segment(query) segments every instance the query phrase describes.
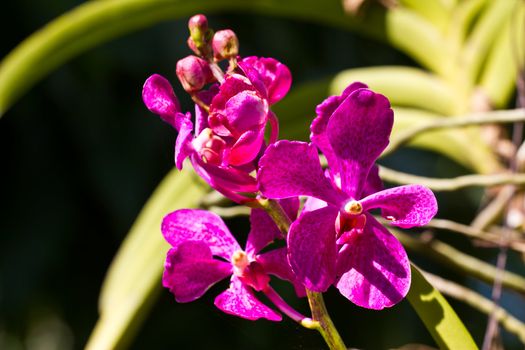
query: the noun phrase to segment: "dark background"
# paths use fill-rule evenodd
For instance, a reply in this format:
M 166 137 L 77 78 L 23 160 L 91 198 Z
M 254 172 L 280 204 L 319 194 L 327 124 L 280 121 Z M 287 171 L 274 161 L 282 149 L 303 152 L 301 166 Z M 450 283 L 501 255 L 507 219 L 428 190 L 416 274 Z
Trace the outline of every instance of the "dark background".
M 97 298 L 108 266 L 139 211 L 155 187 L 173 165 L 174 132 L 143 106 L 140 94 L 143 82 L 151 73 L 160 73 L 170 79 L 185 111 L 191 108 L 189 97 L 183 93 L 174 75 L 175 62 L 190 53 L 185 44 L 187 33 L 186 19 L 161 24 L 90 50 L 56 70 L 16 103 L 0 120 L 1 176 L 0 199 L 0 349 L 79 349 L 83 347 L 97 319 Z M 292 90 L 301 83 L 327 77 L 346 68 L 390 64 L 413 65 L 410 59 L 384 44 L 344 31 L 308 22 L 227 13 L 208 17 L 214 29 L 233 28 L 241 41 L 241 55 L 272 56 L 285 63 L 294 75 Z M 280 323 L 265 321 L 250 322 L 223 314 L 213 306 L 213 298 L 227 286 L 223 283 L 209 290 L 204 298 L 189 304 L 177 304 L 165 289 L 133 343 L 132 349 L 321 349 L 324 345 L 318 333 L 303 329 L 287 319 Z M 348 346 L 369 349 L 384 349 L 416 342 L 432 344 L 432 340 L 407 301 L 383 312 L 360 309 L 331 289 L 325 298 L 332 315 Z M 3 4 L 0 20 L 8 30 L 1 31 L 0 54 L 2 58 L 23 39 L 57 16 L 82 2 L 61 0 L 49 2 L 20 1 Z M 390 166 L 432 176 L 451 176 L 467 171 L 436 154 L 407 149 L 383 161 Z M 477 190 L 439 196 L 440 216 L 468 222 L 481 195 Z M 482 338 L 487 318 L 468 307 L 452 302 L 479 344 Z M 464 280 L 458 275 L 409 253 L 422 266 L 468 284 L 488 295 L 491 288 L 469 279 Z M 294 299 L 288 286 L 279 286 L 290 303 L 307 313 L 306 301 Z M 522 299 L 507 294 L 504 302 L 515 310 L 525 309 Z M 233 232 L 247 232 L 246 222 L 238 218 L 230 223 Z M 304 101 L 312 106 L 300 132 L 306 136 L 316 101 Z M 462 249 L 474 251 L 467 241 L 455 238 L 454 243 Z M 514 336 L 505 335 L 508 348 L 520 348 Z M 511 256 L 511 264 L 523 271 L 523 265 L 516 256 Z M 483 251 L 480 256 L 493 260 L 495 251 Z

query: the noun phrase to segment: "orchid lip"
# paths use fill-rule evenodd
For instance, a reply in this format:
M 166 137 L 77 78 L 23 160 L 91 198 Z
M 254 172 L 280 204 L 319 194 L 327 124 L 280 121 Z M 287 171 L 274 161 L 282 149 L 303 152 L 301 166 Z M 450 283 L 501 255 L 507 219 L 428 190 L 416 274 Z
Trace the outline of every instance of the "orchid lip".
M 358 201 L 351 199 L 353 200 L 349 200 L 344 206 L 343 209 L 345 213 L 353 215 L 359 215 L 363 212 L 363 208 L 362 204 Z

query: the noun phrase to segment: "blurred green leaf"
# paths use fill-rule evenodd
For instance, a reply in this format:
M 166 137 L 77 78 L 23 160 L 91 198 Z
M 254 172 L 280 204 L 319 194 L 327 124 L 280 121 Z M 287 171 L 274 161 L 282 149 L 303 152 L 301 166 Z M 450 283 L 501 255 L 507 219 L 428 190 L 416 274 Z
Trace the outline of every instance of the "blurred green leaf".
M 459 129 L 446 129 L 427 132 L 412 139 L 409 145 L 415 147 L 431 150 L 442 154 L 454 160 L 467 168 L 479 173 L 485 174 L 494 172 L 500 168 L 499 162 L 491 150 L 484 142 L 481 138 L 478 127 L 470 127 Z M 427 123 L 436 118 L 441 118 L 443 117 L 426 111 L 414 109 L 394 107 L 394 126 L 391 138 L 395 139 L 398 134 L 419 124 Z
M 461 64 L 460 69 L 457 73 L 462 75 L 464 80 L 470 84 L 474 85 L 477 81 L 489 53 L 494 49 L 494 45 L 500 31 L 510 19 L 514 11 L 518 9 L 518 0 L 507 0 L 505 1 L 491 1 L 481 13 L 479 18 L 475 25 L 462 50 L 461 57 Z
M 421 106 L 429 99 L 434 99 L 434 109 L 442 109 L 451 112 L 454 108 L 449 99 L 454 98 L 439 79 L 418 69 L 399 67 L 381 67 L 354 69 L 342 72 L 332 79 L 326 78 L 301 84 L 293 87 L 288 96 L 272 108 L 280 120 L 281 129 L 280 138 L 309 140 L 309 126 L 315 115 L 315 106 L 323 101 L 329 94 L 339 94 L 350 82 L 359 81 L 367 83 L 375 90 L 386 94 L 394 105 L 410 104 Z M 500 168 L 496 157 L 481 138 L 478 126 L 459 129 L 446 129 L 427 132 L 413 139 L 408 146 L 431 150 L 443 154 L 469 169 L 484 174 L 493 172 Z M 393 139 L 404 130 L 412 128 L 418 125 L 428 123 L 435 118 L 444 118 L 443 114 L 438 114 L 420 109 L 399 107 L 394 106 L 395 114 L 395 121 L 391 138 Z M 410 93 L 402 91 L 406 87 Z M 401 82 L 396 84 L 398 78 Z M 405 85 L 408 80 L 412 82 Z
M 360 81 L 366 83 L 370 88 L 387 96 L 393 105 L 415 107 L 435 112 L 441 115 L 454 115 L 459 114 L 462 109 L 465 102 L 459 99 L 458 95 L 451 86 L 447 85 L 442 79 L 432 74 L 417 68 L 397 66 L 385 66 L 381 67 L 374 67 L 350 69 L 341 72 L 334 77 L 330 88 L 331 94 L 339 94 L 351 83 L 355 81 Z
M 160 231 L 161 220 L 167 213 L 180 208 L 195 207 L 207 189 L 193 175 L 191 171 L 183 172 L 173 169 L 163 180 L 146 203 L 114 259 L 103 284 L 99 304 L 100 317 L 91 336 L 87 345 L 87 349 L 111 349 L 123 347 L 129 342 L 154 301 L 160 289 L 160 278 L 163 268 L 164 259 L 169 246 L 164 240 Z
M 0 65 L 0 117 L 20 97 L 37 82 L 69 59 L 86 50 L 130 32 L 153 25 L 162 21 L 187 17 L 198 12 L 214 13 L 220 11 L 251 12 L 280 16 L 288 16 L 348 29 L 356 29 L 376 38 L 390 42 L 395 47 L 407 53 L 420 63 L 436 72 L 446 75 L 451 64 L 447 57 L 448 53 L 442 37 L 437 29 L 419 16 L 406 8 L 399 7 L 387 11 L 379 6 L 371 7 L 364 16 L 355 17 L 344 14 L 340 0 L 290 0 L 286 1 L 272 0 L 201 0 L 197 1 L 179 0 L 107 0 L 87 2 L 59 17 L 25 40 L 4 58 Z M 186 36 L 178 41 L 185 42 Z
M 412 278 L 411 287 L 407 297 L 408 300 L 417 313 L 436 342 L 440 349 L 456 349 L 469 350 L 478 348 L 471 336 L 460 319 L 441 293 L 430 284 L 418 270 L 417 268 L 411 265 Z
M 336 75 L 331 84 L 330 88 L 331 94 L 339 94 L 346 86 L 355 81 L 360 81 L 365 83 L 375 90 L 388 96 L 395 111 L 394 127 L 391 138 L 395 138 L 398 133 L 419 124 L 426 123 L 435 118 L 441 118 L 458 114 L 465 109 L 464 103 L 456 92 L 439 77 L 416 68 L 386 66 L 388 67 L 376 67 L 352 69 L 343 71 Z M 468 168 L 480 173 L 490 173 L 498 170 L 500 166 L 496 157 L 481 137 L 478 126 L 465 129 L 443 130 L 429 132 L 414 138 L 408 145 L 427 149 L 441 153 Z
M 400 0 L 401 4 L 409 8 L 424 18 L 428 20 L 440 30 L 440 31 L 444 32 L 451 18 L 451 14 L 453 6 L 450 4 L 446 4 L 440 0 L 429 0 L 425 1 L 415 0 Z
M 525 59 L 525 49 L 523 44 L 525 40 L 525 31 L 520 29 L 525 20 L 525 5 L 521 4 L 512 15 L 512 19 L 506 22 L 498 35 L 494 45 L 489 53 L 479 84 L 482 90 L 487 96 L 490 102 L 494 107 L 499 108 L 505 107 L 512 95 L 515 89 L 516 77 L 518 73 L 518 69 L 524 65 Z
M 31 36 L 14 49 L 0 64 L 0 116 L 4 113 L 15 101 L 38 81 L 54 69 L 76 55 L 90 48 L 125 34 L 166 20 L 186 17 L 204 11 L 208 14 L 222 10 L 256 12 L 279 15 L 287 15 L 320 21 L 325 23 L 350 27 L 355 25 L 351 19 L 345 16 L 338 1 L 328 1 L 321 3 L 314 0 L 294 0 L 285 2 L 274 0 L 256 0 L 252 1 L 234 0 L 202 0 L 198 1 L 176 0 L 169 1 L 163 0 L 108 0 L 104 1 L 90 1 L 83 4 L 59 17 Z M 186 41 L 186 37 L 177 40 L 182 46 Z

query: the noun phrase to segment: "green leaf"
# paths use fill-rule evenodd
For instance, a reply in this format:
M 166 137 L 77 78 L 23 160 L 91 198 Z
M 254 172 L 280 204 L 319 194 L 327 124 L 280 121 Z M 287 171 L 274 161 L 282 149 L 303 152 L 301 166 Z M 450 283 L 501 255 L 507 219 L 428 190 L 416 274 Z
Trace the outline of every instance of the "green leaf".
M 470 127 L 467 129 L 444 129 L 426 132 L 412 139 L 409 146 L 431 150 L 442 154 L 452 159 L 467 168 L 479 173 L 486 174 L 492 173 L 499 169 L 500 165 L 495 155 L 482 139 L 480 135 L 478 127 Z M 391 138 L 395 139 L 398 134 L 419 124 L 427 123 L 434 119 L 444 117 L 425 111 L 399 107 L 394 107 L 394 126 Z
M 87 345 L 87 349 L 112 349 L 124 347 L 131 339 L 155 300 L 161 285 L 160 278 L 163 268 L 164 259 L 169 246 L 164 240 L 160 231 L 161 220 L 167 213 L 180 208 L 195 207 L 206 190 L 202 183 L 194 177 L 190 171 L 180 172 L 174 168 L 159 185 L 141 211 L 113 261 L 103 284 L 99 304 L 100 317 L 91 336 Z
M 355 81 L 360 81 L 366 83 L 370 88 L 387 96 L 393 105 L 415 107 L 435 112 L 441 115 L 454 115 L 459 114 L 462 110 L 465 102 L 460 99 L 455 91 L 440 78 L 435 75 L 417 68 L 397 66 L 385 66 L 381 67 L 375 67 L 351 69 L 345 70 L 336 75 L 332 82 L 330 90 L 332 94 L 340 94 L 343 89 L 351 83 Z
M 294 87 L 286 98 L 279 103 L 272 107 L 281 122 L 281 138 L 307 140 L 309 136 L 309 126 L 315 115 L 315 106 L 323 101 L 329 94 L 338 94 L 350 83 L 357 80 L 367 83 L 375 90 L 386 94 L 393 104 L 414 104 L 424 106 L 423 102 L 433 98 L 435 108 L 451 111 L 454 107 L 448 99 L 455 98 L 448 91 L 439 78 L 418 69 L 399 67 L 366 68 L 347 70 L 333 78 L 326 78 L 300 84 Z M 469 169 L 479 173 L 490 173 L 496 171 L 500 166 L 495 156 L 481 138 L 477 127 L 471 127 L 467 129 L 446 129 L 427 132 L 413 139 L 408 146 L 431 150 L 443 154 Z M 444 118 L 444 116 L 419 109 L 398 107 L 394 106 L 395 114 L 395 121 L 392 136 L 392 140 L 405 129 L 409 129 L 419 124 L 425 124 L 436 118 Z M 403 88 L 409 89 L 410 93 L 404 93 Z M 398 78 L 403 83 L 395 83 Z
M 408 300 L 431 334 L 440 349 L 461 349 L 463 350 L 478 349 L 476 344 L 460 319 L 441 293 L 430 284 L 419 271 L 417 268 L 411 265 L 412 278 L 411 287 L 407 297 Z
M 394 46 L 410 55 L 425 66 L 445 76 L 450 70 L 451 61 L 447 59 L 447 48 L 439 31 L 412 11 L 400 7 L 386 11 L 379 7 L 371 7 L 365 16 L 354 17 L 344 14 L 340 0 L 283 0 L 201 0 L 197 1 L 181 0 L 107 0 L 103 1 L 88 1 L 59 17 L 25 40 L 4 58 L 0 65 L 0 117 L 20 97 L 36 83 L 69 59 L 91 48 L 123 35 L 164 21 L 186 17 L 201 12 L 209 14 L 221 11 L 252 12 L 270 15 L 285 16 L 314 21 L 342 28 L 358 30 L 376 38 L 390 42 Z M 187 38 L 183 37 L 177 42 L 184 43 Z
M 457 73 L 462 74 L 467 82 L 474 85 L 477 81 L 483 65 L 501 30 L 510 19 L 514 11 L 518 9 L 517 4 L 517 0 L 507 0 L 505 1 L 495 1 L 489 2 L 487 7 L 482 12 L 479 19 L 475 24 L 471 34 L 468 38 L 461 52 L 462 71 Z
M 525 60 L 525 49 L 523 43 L 525 40 L 525 31 L 520 29 L 525 20 L 525 5 L 521 2 L 512 15 L 513 19 L 505 23 L 489 53 L 479 84 L 482 90 L 487 96 L 492 105 L 497 108 L 505 107 L 514 92 L 519 67 L 523 67 Z
M 429 21 L 434 25 L 441 31 L 444 32 L 451 18 L 451 11 L 452 7 L 450 4 L 446 4 L 440 0 L 429 0 L 425 1 L 415 0 L 400 0 L 400 4 L 404 6 L 409 8 L 421 16 Z
M 167 20 L 188 17 L 196 13 L 204 12 L 208 14 L 222 10 L 242 11 L 291 16 L 315 20 L 329 24 L 351 27 L 356 24 L 344 15 L 340 2 L 334 0 L 321 3 L 315 0 L 292 0 L 288 1 L 268 0 L 245 1 L 241 0 L 201 0 L 197 1 L 179 0 L 150 0 L 146 1 L 134 0 L 108 0 L 104 1 L 88 1 L 54 20 L 20 44 L 0 64 L 0 116 L 4 113 L 16 100 L 42 78 L 69 59 L 88 49 L 130 32 Z M 186 41 L 186 36 L 172 41 L 183 46 Z

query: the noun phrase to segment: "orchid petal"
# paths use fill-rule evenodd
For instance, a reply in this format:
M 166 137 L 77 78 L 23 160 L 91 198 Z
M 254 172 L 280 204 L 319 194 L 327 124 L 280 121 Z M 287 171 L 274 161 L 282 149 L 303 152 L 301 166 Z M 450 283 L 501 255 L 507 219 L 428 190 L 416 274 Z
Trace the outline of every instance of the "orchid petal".
M 335 221 L 338 214 L 338 210 L 332 206 L 328 206 L 311 212 L 303 212 L 296 221 L 293 222 L 290 228 L 288 238 L 288 255 L 290 264 L 297 277 L 308 289 L 318 292 L 325 292 L 334 281 L 336 264 Z
M 181 117 L 179 133 L 176 140 L 175 149 L 175 164 L 178 169 L 181 170 L 183 166 L 183 162 L 194 150 L 194 149 L 191 143 L 194 135 L 192 134 L 193 128 L 193 124 L 190 120 L 191 116 L 188 112 L 183 120 Z
M 379 208 L 383 209 L 383 216 L 390 220 L 392 225 L 404 228 L 408 228 L 425 225 L 434 217 L 437 212 L 437 201 L 432 191 L 425 187 L 420 185 L 405 185 L 384 190 L 373 194 L 365 198 L 360 201 L 365 211 L 375 208 Z
M 188 302 L 193 301 L 199 298 L 214 284 L 232 274 L 232 268 L 231 264 L 223 261 L 214 260 L 210 249 L 204 242 L 194 241 L 187 241 L 182 243 L 176 248 L 170 249 L 167 254 L 164 271 L 162 279 L 163 286 L 169 289 L 174 295 L 177 302 Z
M 258 154 L 264 141 L 264 128 L 257 130 L 249 130 L 240 136 L 236 142 L 231 148 L 229 153 L 227 157 L 227 163 L 234 166 L 245 164 L 249 162 L 253 161 Z
M 163 120 L 177 129 L 176 122 L 175 117 L 178 112 L 180 112 L 180 104 L 168 80 L 158 74 L 152 74 L 146 81 L 143 86 L 142 95 L 143 100 L 147 108 L 152 112 L 160 116 Z
M 326 99 L 316 107 L 316 111 L 317 117 L 312 122 L 310 128 L 311 132 L 310 139 L 319 149 L 323 153 L 327 159 L 328 165 L 334 175 L 339 176 L 340 172 L 339 166 L 339 162 L 330 144 L 326 130 L 330 118 L 333 113 L 339 106 L 344 99 L 352 92 L 360 88 L 368 88 L 365 84 L 356 81 L 347 87 L 340 96 L 331 96 Z
M 239 74 L 225 75 L 225 81 L 221 84 L 219 88 L 219 92 L 215 95 L 211 101 L 210 112 L 215 111 L 223 111 L 229 99 L 239 93 L 246 90 L 255 90 L 249 79 Z
M 276 115 L 270 109 L 268 113 L 268 118 L 270 125 L 270 131 L 269 142 L 267 143 L 271 144 L 275 143 L 278 139 L 279 133 L 279 121 Z
M 264 125 L 267 119 L 268 107 L 267 101 L 261 98 L 253 91 L 245 90 L 231 97 L 226 103 L 223 114 L 227 117 L 230 131 L 237 137 L 246 131 L 257 127 L 264 128 Z
M 393 306 L 404 298 L 408 292 L 410 285 L 410 264 L 405 251 L 400 242 L 371 216 L 367 214 L 367 224 L 363 233 L 356 237 L 352 244 L 344 246 L 339 256 L 338 263 L 338 273 L 342 274 L 336 284 L 341 294 L 357 305 L 366 308 L 379 310 L 384 308 Z
M 327 206 L 328 205 L 325 201 L 318 199 L 314 197 L 307 197 L 304 204 L 302 211 L 303 212 L 307 212 L 316 210 Z
M 208 172 L 211 166 L 207 167 L 205 163 L 199 157 L 194 154 L 190 157 L 192 165 L 196 173 L 214 189 L 219 192 L 226 197 L 238 203 L 243 203 L 250 199 L 242 194 L 235 193 L 231 188 L 233 186 L 238 188 L 238 184 L 229 182 L 228 180 L 222 179 L 213 175 Z M 256 184 L 254 180 L 255 189 L 252 191 L 246 191 L 249 192 L 256 192 Z M 227 174 L 221 174 L 222 176 Z
M 242 192 L 251 193 L 257 191 L 257 184 L 255 179 L 247 173 L 232 167 L 224 167 L 206 163 L 197 157 L 192 157 L 192 163 L 195 169 L 203 179 L 215 189 L 224 188 L 234 192 Z
M 282 99 L 288 92 L 291 86 L 292 78 L 291 73 L 287 66 L 272 58 L 250 56 L 244 58 L 238 62 L 239 67 L 243 70 L 246 75 L 263 95 L 268 98 L 270 104 L 274 104 Z
M 197 104 L 195 104 L 195 114 L 196 118 L 195 119 L 196 123 L 195 128 L 195 135 L 199 135 L 204 129 L 209 128 L 208 119 L 208 112 L 203 108 Z
M 371 168 L 368 175 L 362 192 L 362 196 L 364 197 L 369 195 L 383 190 L 384 189 L 384 185 L 380 177 L 379 176 L 379 168 L 378 166 L 374 164 Z
M 195 116 L 196 114 L 195 123 L 195 134 L 199 135 L 204 129 L 209 128 L 208 119 L 209 114 L 206 110 L 197 104 L 195 104 Z M 217 95 L 219 91 L 219 84 L 212 84 L 208 90 L 202 90 L 197 93 L 197 97 L 206 105 L 210 105 L 213 97 Z
M 287 255 L 287 248 L 278 248 L 280 249 L 275 249 L 257 256 L 257 262 L 260 263 L 266 273 L 274 275 L 281 279 L 291 282 L 294 286 L 296 293 L 299 297 L 304 297 L 306 293 L 304 286 L 298 280 L 292 270 L 288 262 Z
M 345 198 L 344 194 L 333 187 L 329 179 L 326 178 L 320 164 L 316 148 L 312 144 L 296 141 L 281 140 L 269 146 L 259 161 L 260 168 L 258 174 L 259 188 L 262 194 L 269 198 L 282 198 L 293 197 L 302 195 L 311 196 L 318 198 L 338 206 Z
M 229 261 L 234 252 L 241 249 L 237 242 L 226 226 L 222 219 L 217 215 L 211 212 L 205 210 L 189 209 L 181 209 L 168 214 L 164 219 L 161 226 L 161 230 L 167 242 L 171 244 L 174 248 L 187 241 L 202 241 L 208 245 L 213 255 L 221 257 Z
M 369 170 L 375 161 L 388 144 L 393 122 L 393 113 L 387 98 L 368 89 L 356 89 L 346 98 L 333 113 L 326 127 L 327 135 L 331 146 L 340 163 L 342 189 L 352 198 L 359 198 L 364 186 Z
M 244 285 L 236 276 L 231 279 L 230 287 L 225 291 L 216 297 L 214 304 L 221 310 L 226 313 L 250 320 L 256 320 L 260 318 L 265 318 L 272 321 L 282 321 L 282 316 L 262 303 L 254 296 L 253 292 Z
M 275 223 L 265 211 L 261 209 L 251 209 L 250 220 L 251 228 L 248 236 L 246 246 L 246 252 L 250 254 L 256 254 L 276 239 L 284 237 Z M 279 202 L 289 219 L 293 221 L 297 217 L 297 213 L 299 208 L 299 201 L 297 197 L 294 197 L 280 200 Z

